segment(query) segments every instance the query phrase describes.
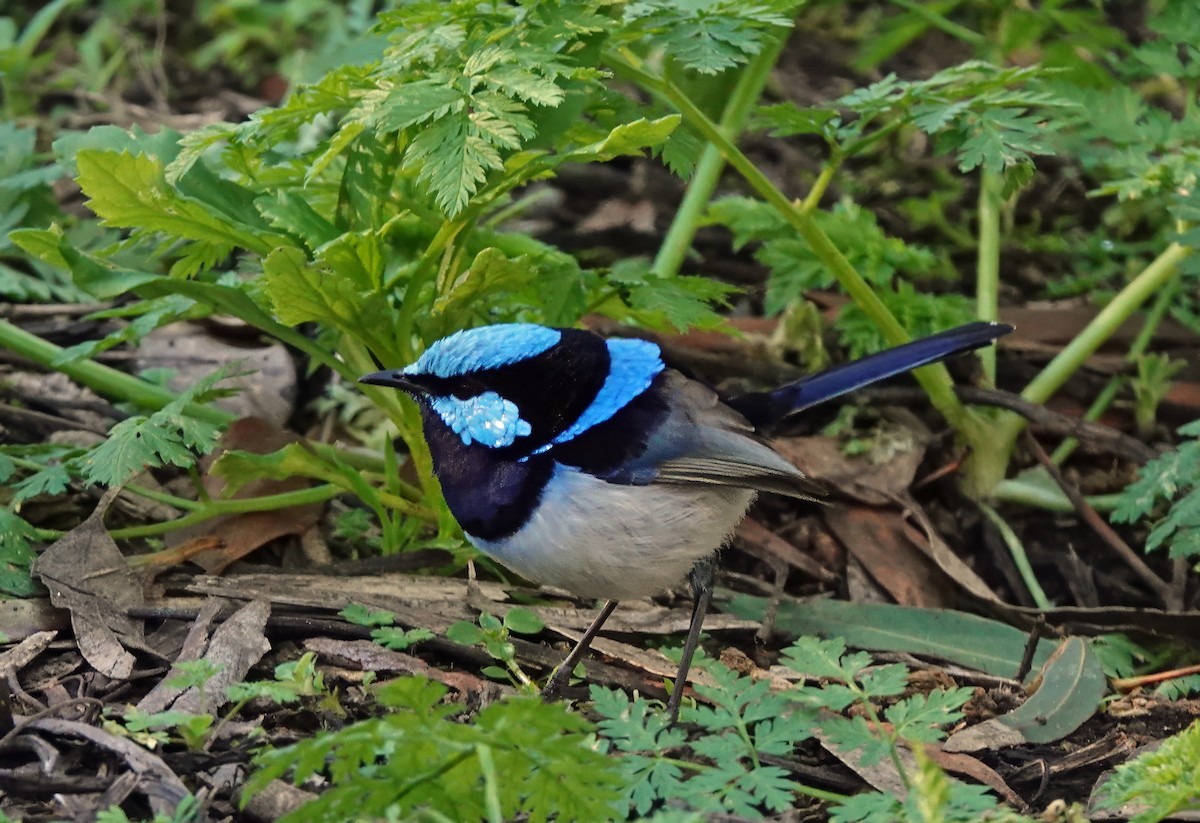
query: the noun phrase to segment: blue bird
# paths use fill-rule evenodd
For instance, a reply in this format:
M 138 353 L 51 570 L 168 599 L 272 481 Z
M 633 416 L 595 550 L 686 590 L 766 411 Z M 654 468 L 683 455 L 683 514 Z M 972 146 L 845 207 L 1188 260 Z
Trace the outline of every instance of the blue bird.
M 759 491 L 773 492 L 811 501 L 821 490 L 757 436 L 758 430 L 787 416 L 888 377 L 984 346 L 1013 330 L 1007 324 L 976 322 L 858 360 L 769 391 L 722 398 L 709 388 L 665 366 L 658 345 L 641 339 L 605 339 L 591 332 L 521 323 L 495 325 L 458 332 L 431 344 L 413 365 L 366 375 L 359 382 L 403 390 L 418 402 L 434 468 L 449 508 L 474 546 L 529 580 L 609 602 L 551 679 L 543 694 L 556 696 L 618 600 L 655 595 L 690 577 L 696 597 L 692 623 L 668 709 L 673 721 L 711 592 L 712 572 L 707 560 L 728 539 Z

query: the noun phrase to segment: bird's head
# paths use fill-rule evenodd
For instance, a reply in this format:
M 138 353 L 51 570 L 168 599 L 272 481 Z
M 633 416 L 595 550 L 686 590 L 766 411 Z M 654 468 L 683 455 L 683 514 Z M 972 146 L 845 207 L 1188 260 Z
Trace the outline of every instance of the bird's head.
M 458 332 L 431 344 L 416 362 L 400 370 L 385 370 L 361 377 L 359 382 L 396 388 L 410 394 L 420 404 L 428 434 L 431 427 L 443 427 L 455 433 L 464 445 L 531 455 L 571 436 L 572 431 L 596 417 L 598 422 L 608 418 L 635 394 L 643 391 L 663 368 L 657 346 L 643 341 L 608 341 L 590 332 L 514 322 Z

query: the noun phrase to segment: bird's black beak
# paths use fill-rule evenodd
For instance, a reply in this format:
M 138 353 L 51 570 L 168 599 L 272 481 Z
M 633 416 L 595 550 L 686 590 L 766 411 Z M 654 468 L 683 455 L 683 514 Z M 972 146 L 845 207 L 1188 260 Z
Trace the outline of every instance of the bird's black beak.
M 426 394 L 426 389 L 399 370 L 383 370 L 360 377 L 358 382 L 366 384 L 384 386 L 400 390 L 413 395 Z

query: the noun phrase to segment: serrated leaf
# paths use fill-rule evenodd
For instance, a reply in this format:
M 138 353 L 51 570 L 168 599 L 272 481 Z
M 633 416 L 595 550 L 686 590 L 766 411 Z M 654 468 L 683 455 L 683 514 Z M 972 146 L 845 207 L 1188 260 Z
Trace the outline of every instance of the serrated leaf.
M 76 157 L 79 173 L 78 181 L 88 199 L 88 206 L 109 225 L 166 233 L 173 236 L 243 248 L 263 254 L 284 242 L 284 238 L 236 224 L 212 208 L 182 194 L 166 181 L 163 162 L 151 156 L 89 150 L 80 152 Z
M 952 689 L 939 689 L 926 694 L 915 694 L 888 707 L 884 714 L 886 720 L 893 725 L 897 736 L 906 740 L 918 742 L 936 742 L 946 736 L 942 728 L 963 718 L 962 706 L 975 695 L 973 688 L 963 687 Z
M 79 251 L 68 241 L 60 227 L 54 226 L 45 230 L 25 229 L 12 232 L 9 238 L 21 249 L 52 266 L 68 269 L 76 285 L 92 296 L 104 299 L 109 299 L 126 293 L 138 286 L 162 277 L 156 273 L 129 269 L 113 265 L 109 262 Z
M 479 311 L 482 301 L 486 302 L 490 296 L 516 293 L 534 281 L 537 272 L 527 255 L 511 259 L 498 249 L 490 247 L 481 251 L 472 262 L 469 268 L 460 274 L 454 282 L 447 287 L 439 289 L 439 294 L 432 305 L 432 314 L 444 316 L 446 321 L 456 328 L 465 327 L 471 311 Z M 445 327 L 444 332 L 448 333 L 451 329 Z
M 723 305 L 735 288 L 708 278 L 679 275 L 665 277 L 652 272 L 646 260 L 632 259 L 617 264 L 610 269 L 608 279 L 622 287 L 626 303 L 616 311 L 618 316 L 628 313 L 642 324 L 655 328 L 674 327 L 677 331 L 693 327 L 704 328 L 720 328 L 725 322 L 712 308 L 712 304 Z
M 293 235 L 301 239 L 309 250 L 314 250 L 336 239 L 341 233 L 338 227 L 316 211 L 307 198 L 297 193 L 289 191 L 279 191 L 273 197 L 267 196 L 260 197 L 254 202 L 261 214 L 277 229 Z
M 232 367 L 225 367 L 203 378 L 173 401 L 152 415 L 132 417 L 118 423 L 111 429 L 106 440 L 75 462 L 87 483 L 108 486 L 121 485 L 149 467 L 170 464 L 182 467 L 192 466 L 199 455 L 205 454 L 215 446 L 221 430 L 218 425 L 188 416 L 183 409 L 194 403 L 203 402 L 225 393 L 215 388 L 216 383 L 228 377 Z
M 627 5 L 624 11 L 626 26 L 630 31 L 641 35 L 642 42 L 662 49 L 680 64 L 703 74 L 715 74 L 743 63 L 762 49 L 767 38 L 781 35 L 781 30 L 791 26 L 796 2 L 747 2 L 743 0 L 703 0 L 699 2 L 677 3 L 666 0 L 643 0 Z
M 778 137 L 787 137 L 810 134 L 817 134 L 829 138 L 833 136 L 840 117 L 838 110 L 833 108 L 813 107 L 801 107 L 791 102 L 762 106 L 755 114 L 752 125 L 757 128 L 769 129 L 772 135 Z
M 416 172 L 416 179 L 430 189 L 438 206 L 449 217 L 454 217 L 465 207 L 469 199 L 485 181 L 488 172 L 501 169 L 504 164 L 495 145 L 487 139 L 472 125 L 470 115 L 465 111 L 441 119 L 421 131 L 413 140 L 405 156 L 405 169 Z
M 696 135 L 691 129 L 681 127 L 674 130 L 668 138 L 661 145 L 658 150 L 659 157 L 672 173 L 684 180 L 689 180 L 706 145 L 705 141 Z
M 394 343 L 387 337 L 391 326 L 391 312 L 385 301 L 377 294 L 361 290 L 352 277 L 343 275 L 328 264 L 308 262 L 301 250 L 288 247 L 274 249 L 263 262 L 262 287 L 281 322 L 292 325 L 315 321 L 351 334 L 367 343 L 382 356 L 394 351 Z
M 643 118 L 614 127 L 603 140 L 572 151 L 565 155 L 565 159 L 580 162 L 605 162 L 620 156 L 639 154 L 646 150 L 662 145 L 678 127 L 682 119 L 681 115 L 673 114 L 653 120 Z
M 63 493 L 67 488 L 70 482 L 70 475 L 66 467 L 61 464 L 52 464 L 47 466 L 23 479 L 14 486 L 13 503 L 20 503 L 43 494 L 56 495 Z
M 375 116 L 378 128 L 389 131 L 397 131 L 460 112 L 466 107 L 466 100 L 461 91 L 450 85 L 448 79 L 436 79 L 404 83 L 391 91 L 379 107 Z
M 40 590 L 31 577 L 31 567 L 38 554 L 34 551 L 31 541 L 35 538 L 36 530 L 27 521 L 5 508 L 0 508 L 0 592 L 19 597 L 28 597 Z
M 1136 814 L 1128 818 L 1134 823 L 1151 823 L 1170 818 L 1178 812 L 1197 809 L 1197 799 L 1200 795 L 1200 771 L 1195 767 L 1200 760 L 1200 721 L 1194 721 L 1187 729 L 1164 740 L 1160 746 L 1118 766 L 1107 780 L 1103 780 L 1092 796 L 1099 808 L 1114 810 L 1123 817 L 1136 810 Z
M 362 604 L 352 602 L 337 613 L 349 622 L 359 625 L 373 627 L 393 625 L 395 618 L 393 613 L 385 610 L 376 610 Z

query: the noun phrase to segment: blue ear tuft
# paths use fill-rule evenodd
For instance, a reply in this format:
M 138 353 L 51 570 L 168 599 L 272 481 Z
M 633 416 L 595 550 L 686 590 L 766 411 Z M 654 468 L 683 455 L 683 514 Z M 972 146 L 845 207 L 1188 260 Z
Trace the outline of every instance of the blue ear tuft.
M 647 389 L 658 374 L 665 368 L 657 345 L 648 341 L 635 339 L 611 339 L 606 341 L 610 357 L 610 367 L 605 381 L 592 402 L 572 425 L 555 437 L 551 444 L 546 445 L 543 450 L 568 441 L 587 430 L 608 420 Z
M 405 374 L 426 374 L 444 378 L 453 377 L 476 371 L 501 367 L 534 357 L 550 349 L 561 340 L 561 331 L 527 322 L 495 325 L 461 331 L 432 343 L 418 360 L 403 370 Z
M 434 398 L 430 405 L 452 431 L 458 434 L 464 445 L 470 446 L 474 441 L 490 448 L 499 448 L 511 445 L 517 437 L 528 436 L 531 432 L 531 425 L 521 417 L 517 405 L 490 391 L 468 399 L 453 397 Z

